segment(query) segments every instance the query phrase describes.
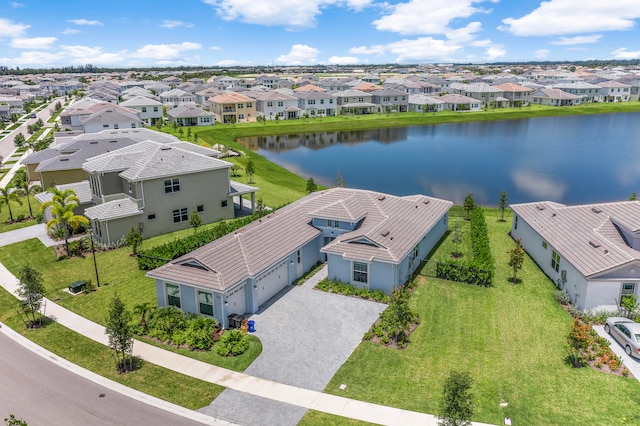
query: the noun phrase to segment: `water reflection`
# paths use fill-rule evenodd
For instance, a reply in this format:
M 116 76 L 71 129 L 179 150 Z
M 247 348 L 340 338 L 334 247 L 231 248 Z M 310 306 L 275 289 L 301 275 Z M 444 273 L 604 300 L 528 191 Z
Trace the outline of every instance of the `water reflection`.
M 240 143 L 305 178 L 312 177 L 321 184 L 330 186 L 339 169 L 343 174 L 348 186 L 371 189 L 401 195 L 421 193 L 451 200 L 459 204 L 467 193 L 473 193 L 477 203 L 495 206 L 501 191 L 507 191 L 511 202 L 524 202 L 544 199 L 569 204 L 627 199 L 631 192 L 640 192 L 640 113 L 619 114 L 542 118 L 496 122 L 483 122 L 335 132 L 306 133 L 240 139 Z

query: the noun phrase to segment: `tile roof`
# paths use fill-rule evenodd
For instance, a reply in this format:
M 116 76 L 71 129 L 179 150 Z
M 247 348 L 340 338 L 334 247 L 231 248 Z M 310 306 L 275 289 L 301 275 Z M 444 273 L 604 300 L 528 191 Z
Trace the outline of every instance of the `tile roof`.
M 167 114 L 169 117 L 176 118 L 207 117 L 214 117 L 215 114 L 197 107 L 194 105 L 185 104 L 187 105 L 180 105 L 168 111 Z
M 640 261 L 640 252 L 627 245 L 619 229 L 620 225 L 632 232 L 640 232 L 640 200 L 619 202 L 569 206 L 548 202 L 529 203 L 512 205 L 513 211 L 586 277 L 590 277 L 634 261 Z M 599 247 L 593 247 L 592 241 L 598 243 Z
M 138 215 L 142 215 L 144 212 L 138 206 L 137 202 L 129 197 L 125 197 L 125 198 L 114 200 L 91 207 L 85 210 L 84 215 L 91 220 L 110 220 L 127 217 Z
M 137 114 L 137 111 L 134 113 L 122 110 L 124 109 L 118 110 L 109 108 L 89 115 L 80 119 L 83 125 L 90 124 L 112 123 L 121 122 L 134 122 L 139 123 L 140 119 Z
M 348 220 L 364 216 L 356 230 L 344 234 L 325 247 L 322 251 L 343 253 L 350 258 L 367 260 L 373 258 L 384 261 L 397 262 L 408 253 L 451 207 L 451 202 L 424 196 L 400 197 L 364 190 L 341 188 L 313 193 L 242 228 L 234 233 L 227 235 L 147 273 L 149 277 L 210 288 L 223 291 L 259 273 L 287 256 L 293 251 L 321 235 L 321 231 L 311 225 L 311 216 L 319 215 L 326 216 L 331 209 Z M 380 244 L 380 248 L 349 242 L 363 236 Z M 204 270 L 185 265 L 189 260 L 195 260 L 208 270 Z M 390 230 L 386 236 L 381 235 L 382 230 Z
M 208 100 L 213 103 L 223 104 L 228 103 L 251 102 L 255 100 L 247 96 L 234 92 L 229 92 L 213 97 Z
M 74 191 L 79 200 L 81 204 L 91 203 L 93 199 L 89 181 L 85 180 L 80 182 L 72 183 L 68 184 L 56 185 L 55 188 L 61 191 L 64 191 L 69 189 Z M 47 191 L 36 194 L 34 197 L 41 203 L 47 202 L 52 200 L 53 194 Z

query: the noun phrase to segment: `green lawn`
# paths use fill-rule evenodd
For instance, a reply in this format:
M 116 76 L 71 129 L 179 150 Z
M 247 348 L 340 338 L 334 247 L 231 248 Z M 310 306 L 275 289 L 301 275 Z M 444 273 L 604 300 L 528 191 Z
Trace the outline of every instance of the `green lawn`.
M 520 274 L 523 283 L 515 286 L 509 282 L 508 251 L 515 244 L 508 235 L 510 221 L 498 222 L 490 209 L 486 215 L 491 237 L 492 250 L 497 264 L 495 287 L 486 288 L 422 277 L 411 301 L 423 321 L 411 336 L 409 348 L 401 351 L 382 347 L 364 340 L 324 390 L 333 394 L 422 412 L 435 413 L 442 390 L 442 384 L 450 369 L 462 369 L 470 372 L 475 381 L 473 389 L 476 408 L 473 420 L 501 425 L 503 417 L 511 417 L 516 424 L 574 425 L 621 423 L 623 418 L 634 424 L 640 423 L 640 403 L 635 396 L 640 392 L 640 384 L 636 379 L 616 377 L 588 369 L 572 369 L 563 362 L 568 350 L 566 339 L 572 320 L 553 298 L 554 286 L 528 257 Z M 451 246 L 449 241 L 443 241 L 434 257 L 448 256 Z M 318 424 L 322 422 L 322 413 L 314 416 Z M 346 390 L 337 389 L 342 382 L 348 385 Z M 503 401 L 508 403 L 508 408 L 499 407 Z
M 25 218 L 29 217 L 29 210 L 26 197 L 19 197 L 22 205 L 11 201 L 11 209 L 14 219 L 14 223 L 9 223 L 9 212 L 6 205 L 0 209 L 0 233 L 30 226 L 38 223 L 33 219 L 19 221 L 15 221 L 22 214 Z M 31 204 L 32 211 L 34 216 L 39 214 L 40 203 L 31 195 L 28 200 Z

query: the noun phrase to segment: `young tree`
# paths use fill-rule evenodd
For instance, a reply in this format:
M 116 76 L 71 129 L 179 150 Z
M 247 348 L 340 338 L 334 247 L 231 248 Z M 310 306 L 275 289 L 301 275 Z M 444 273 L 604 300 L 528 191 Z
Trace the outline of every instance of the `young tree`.
M 409 305 L 409 294 L 403 286 L 399 288 L 394 289 L 388 306 L 381 315 L 381 323 L 386 327 L 388 335 L 393 341 L 399 344 L 405 341 L 411 323 L 415 316 Z
M 513 272 L 513 276 L 511 280 L 514 284 L 518 283 L 517 272 L 522 268 L 524 260 L 524 250 L 521 245 L 521 239 L 516 240 L 516 245 L 509 253 L 510 257 L 508 265 L 512 268 Z
M 151 303 L 147 302 L 143 302 L 143 303 L 135 305 L 133 309 L 133 313 L 139 315 L 140 315 L 140 320 L 138 326 L 143 328 L 146 327 L 147 323 L 146 317 L 149 312 L 152 308 L 152 307 Z
M 472 210 L 476 207 L 472 192 L 465 197 L 463 206 L 466 211 L 467 215 L 467 219 L 469 219 L 471 210 Z
M 117 294 L 116 294 L 110 302 L 108 314 L 106 321 L 105 333 L 108 334 L 109 346 L 114 352 L 114 356 L 116 363 L 116 367 L 119 373 L 132 371 L 133 367 L 133 359 L 132 355 L 133 343 L 133 328 L 131 324 L 131 314 L 126 308 L 124 304 Z
M 463 242 L 463 236 L 461 227 L 461 223 L 460 221 L 456 221 L 452 228 L 452 241 L 455 245 L 455 252 L 452 253 L 453 257 L 461 257 L 462 255 L 460 251 L 459 250 L 459 244 Z
M 7 206 L 9 212 L 9 216 L 10 222 L 13 222 L 14 220 L 11 207 L 11 203 L 16 203 L 22 205 L 22 201 L 20 200 L 16 191 L 13 191 L 13 186 L 9 185 L 3 188 L 0 188 L 0 212 L 2 207 L 3 206 Z
M 187 130 L 187 139 L 190 139 L 192 134 L 192 132 L 191 127 L 188 127 Z
M 136 229 L 132 226 L 130 230 L 125 237 L 125 243 L 130 249 L 133 255 L 137 256 L 139 248 L 141 247 L 143 240 L 142 234 Z
M 333 182 L 334 186 L 335 187 L 339 188 L 343 188 L 347 186 L 346 182 L 340 170 L 337 170 L 336 175 L 336 177 Z
M 17 186 L 19 190 L 18 192 L 20 196 L 25 196 L 27 200 L 29 212 L 29 217 L 33 218 L 32 206 L 31 206 L 29 197 L 34 194 L 42 192 L 42 188 L 38 185 L 30 186 L 26 180 L 21 180 Z
M 197 233 L 198 229 L 202 224 L 202 220 L 200 216 L 197 212 L 196 209 L 192 209 L 189 221 L 190 225 L 194 228 L 194 233 Z
M 21 148 L 25 146 L 26 140 L 25 136 L 21 133 L 18 133 L 14 138 L 14 144 L 17 148 Z
M 249 160 L 246 167 L 245 166 L 245 171 L 247 174 L 249 178 L 249 183 L 253 183 L 252 180 L 253 175 L 255 172 L 255 170 L 254 165 L 252 160 Z
M 629 197 L 629 201 L 634 201 L 638 200 L 638 194 L 636 192 L 632 192 L 631 196 Z
M 498 205 L 499 208 L 501 213 L 501 217 L 500 221 L 502 222 L 506 221 L 504 219 L 504 213 L 507 206 L 507 193 L 506 191 L 502 191 L 500 195 L 500 199 Z
M 310 194 L 313 192 L 317 191 L 317 185 L 314 180 L 313 177 L 311 177 L 307 180 L 306 191 L 309 195 Z
M 621 300 L 620 307 L 624 310 L 627 317 L 634 320 L 640 307 L 637 297 L 633 294 L 624 296 Z
M 28 327 L 34 327 L 38 325 L 37 314 L 41 308 L 44 297 L 45 288 L 43 283 L 42 274 L 27 264 L 20 269 L 18 273 L 18 296 L 20 300 L 20 307 L 29 320 Z
M 196 142 L 198 142 L 198 137 L 199 139 L 198 133 L 194 133 L 194 142 L 198 143 Z
M 438 424 L 441 426 L 468 426 L 472 424 L 470 420 L 474 410 L 473 395 L 471 392 L 473 381 L 469 373 L 452 370 L 445 381 L 443 388 L 443 394 L 438 413 Z

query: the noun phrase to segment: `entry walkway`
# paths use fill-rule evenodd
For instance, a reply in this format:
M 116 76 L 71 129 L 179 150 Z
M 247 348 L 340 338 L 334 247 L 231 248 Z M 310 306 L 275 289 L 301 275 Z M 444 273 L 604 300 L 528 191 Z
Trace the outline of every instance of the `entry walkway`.
M 346 398 L 281 383 L 229 370 L 176 354 L 136 340 L 133 347 L 134 355 L 152 363 L 198 379 L 223 386 L 230 389 L 270 400 L 345 417 L 377 424 L 407 426 L 414 425 L 437 426 L 437 419 L 432 415 L 394 408 Z M 72 312 L 46 299 L 46 314 L 60 324 L 89 338 L 104 345 L 108 345 L 108 338 L 103 327 Z M 0 285 L 14 295 L 18 284 L 17 279 L 0 263 Z M 483 426 L 483 423 L 472 423 L 477 426 Z
M 604 330 L 604 326 L 594 326 L 593 329 L 602 337 L 608 340 L 610 343 L 611 350 L 618 356 L 619 356 L 623 363 L 629 370 L 636 379 L 640 381 L 640 361 L 626 354 L 624 348 L 610 335 Z

